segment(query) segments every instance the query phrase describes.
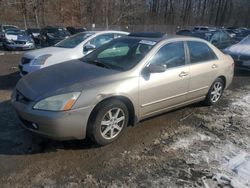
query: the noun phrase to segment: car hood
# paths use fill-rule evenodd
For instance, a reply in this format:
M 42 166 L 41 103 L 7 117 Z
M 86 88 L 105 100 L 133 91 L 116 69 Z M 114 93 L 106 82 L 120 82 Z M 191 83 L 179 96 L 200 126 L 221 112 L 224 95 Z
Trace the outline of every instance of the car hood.
M 245 44 L 238 44 L 234 45 L 226 49 L 225 51 L 233 54 L 242 55 L 250 55 L 250 43 L 249 45 Z
M 82 62 L 78 60 L 70 61 L 52 66 L 50 66 L 30 74 L 22 78 L 17 84 L 16 89 L 26 97 L 33 101 L 38 101 L 44 98 L 65 93 L 82 91 L 90 87 L 95 87 L 104 82 L 109 80 L 110 81 L 114 79 L 114 76 L 120 74 L 121 72 L 113 70 L 100 67 Z
M 65 53 L 65 52 L 71 50 L 66 48 L 52 47 L 46 47 L 48 48 L 44 48 L 35 50 L 25 53 L 24 57 L 25 55 L 25 57 L 30 58 L 32 59 L 40 56 L 43 55 L 51 54 L 52 55 L 60 53 L 62 54 Z

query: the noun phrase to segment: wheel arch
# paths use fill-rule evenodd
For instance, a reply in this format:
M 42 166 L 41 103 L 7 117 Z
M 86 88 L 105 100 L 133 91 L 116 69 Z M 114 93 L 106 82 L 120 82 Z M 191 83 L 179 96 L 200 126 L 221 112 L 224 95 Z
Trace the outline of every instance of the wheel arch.
M 101 104 L 104 102 L 115 99 L 120 101 L 124 103 L 128 109 L 129 115 L 129 125 L 135 126 L 134 125 L 136 124 L 137 120 L 136 113 L 135 115 L 135 110 L 134 106 L 132 102 L 128 97 L 122 96 L 118 95 L 120 96 L 112 96 L 105 98 L 97 103 L 91 112 L 89 117 L 87 125 L 87 129 L 88 131 L 88 127 L 91 125 L 91 121 L 93 120 L 95 113 L 96 113 L 99 106 Z
M 224 88 L 225 88 L 227 84 L 226 77 L 222 75 L 217 78 L 219 78 L 223 80 L 224 84 Z

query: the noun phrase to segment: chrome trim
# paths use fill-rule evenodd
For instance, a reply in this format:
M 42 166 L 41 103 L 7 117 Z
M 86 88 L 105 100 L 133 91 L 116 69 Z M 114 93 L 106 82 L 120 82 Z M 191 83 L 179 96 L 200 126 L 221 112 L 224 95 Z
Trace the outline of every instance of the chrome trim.
M 205 99 L 205 96 L 201 96 L 203 97 L 194 98 L 196 99 L 189 100 L 185 102 L 181 103 L 168 107 L 152 112 L 145 114 L 144 117 L 146 117 L 150 116 L 154 114 L 160 113 L 164 111 L 168 111 L 168 110 L 183 106 L 190 103 L 201 101 Z
M 180 94 L 166 98 L 155 101 L 141 105 L 141 107 L 145 107 L 156 104 L 162 102 L 172 99 L 183 96 L 187 94 L 192 93 L 203 90 L 208 88 L 208 86 L 205 86 L 207 87 L 203 87 L 195 90 L 190 91 Z
M 187 94 L 189 93 L 187 92 L 180 94 L 170 97 L 162 99 L 149 103 L 141 105 L 141 107 L 145 107 L 158 103 L 168 100 L 182 96 L 186 95 Z

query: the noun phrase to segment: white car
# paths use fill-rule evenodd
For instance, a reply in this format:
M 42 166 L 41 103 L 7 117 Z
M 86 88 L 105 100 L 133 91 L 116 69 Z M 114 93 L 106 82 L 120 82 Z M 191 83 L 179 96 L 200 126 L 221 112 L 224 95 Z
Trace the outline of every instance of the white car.
M 83 57 L 102 45 L 112 40 L 129 34 L 130 33 L 119 31 L 86 31 L 88 32 L 83 32 L 75 35 L 64 40 L 51 47 L 35 50 L 25 53 L 21 59 L 19 63 L 19 68 L 21 76 L 23 76 L 30 73 L 52 65 L 75 59 L 79 59 Z

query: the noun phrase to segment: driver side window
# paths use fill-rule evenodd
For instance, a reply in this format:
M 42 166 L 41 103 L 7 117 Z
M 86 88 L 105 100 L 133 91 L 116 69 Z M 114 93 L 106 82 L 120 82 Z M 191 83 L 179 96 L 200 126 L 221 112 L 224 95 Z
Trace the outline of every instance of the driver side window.
M 169 68 L 172 68 L 181 66 L 185 65 L 185 58 L 184 43 L 182 42 L 172 42 L 174 43 L 167 44 L 160 49 L 153 57 L 150 61 L 150 64 L 166 65 L 168 69 Z
M 105 35 L 101 35 L 96 37 L 92 39 L 89 43 L 93 45 L 97 48 L 103 45 L 104 44 L 109 42 L 114 39 L 114 34 L 103 34 Z

